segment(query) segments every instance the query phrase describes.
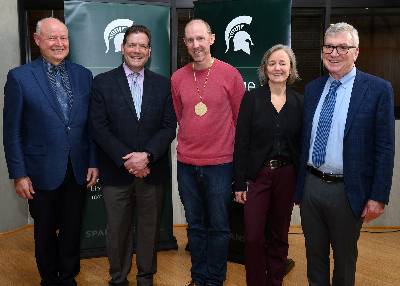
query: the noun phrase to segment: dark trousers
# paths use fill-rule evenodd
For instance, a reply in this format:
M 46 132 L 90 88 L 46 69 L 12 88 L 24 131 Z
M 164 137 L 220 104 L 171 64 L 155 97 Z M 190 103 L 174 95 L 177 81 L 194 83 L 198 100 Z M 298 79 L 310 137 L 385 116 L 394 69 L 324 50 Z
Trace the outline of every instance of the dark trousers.
M 137 282 L 137 286 L 149 286 L 153 285 L 153 276 L 156 272 L 157 266 L 156 246 L 158 240 L 164 191 L 162 185 L 151 185 L 147 184 L 141 179 L 135 179 L 133 184 L 126 186 L 103 186 L 103 194 L 107 218 L 107 238 L 106 243 L 107 251 L 110 267 L 109 271 L 111 276 L 110 285 L 128 285 L 127 277 L 131 268 L 134 243 L 134 232 L 136 232 L 136 248 Z M 134 213 L 136 209 L 136 224 L 134 220 Z
M 246 277 L 247 285 L 252 286 L 281 285 L 285 273 L 288 250 L 288 234 L 293 206 L 293 196 L 295 185 L 295 172 L 293 166 L 289 165 L 273 170 L 268 167 L 264 167 L 258 174 L 254 182 L 251 182 L 247 194 L 247 200 L 244 207 L 245 233 L 245 257 Z M 268 224 L 267 230 L 267 236 L 265 236 L 265 228 Z
M 327 183 L 313 175 L 307 174 L 305 182 L 304 195 L 300 206 L 302 226 L 305 238 L 307 262 L 307 274 L 310 286 L 325 286 L 330 285 L 330 248 L 332 246 L 334 262 L 334 267 L 332 281 L 332 285 L 337 286 L 351 286 L 355 284 L 355 280 L 356 262 L 358 253 L 357 248 L 357 242 L 359 238 L 362 220 L 354 216 L 345 192 L 343 182 L 333 183 Z
M 80 237 L 83 201 L 85 197 L 85 186 L 78 185 L 73 174 L 72 166 L 69 162 L 64 182 L 55 190 L 41 190 L 35 189 L 33 200 L 29 200 L 29 205 L 31 214 L 34 219 L 34 228 L 35 250 L 36 261 L 41 278 L 41 286 L 53 286 L 57 285 L 70 286 L 77 285 L 74 278 L 78 275 L 80 268 Z

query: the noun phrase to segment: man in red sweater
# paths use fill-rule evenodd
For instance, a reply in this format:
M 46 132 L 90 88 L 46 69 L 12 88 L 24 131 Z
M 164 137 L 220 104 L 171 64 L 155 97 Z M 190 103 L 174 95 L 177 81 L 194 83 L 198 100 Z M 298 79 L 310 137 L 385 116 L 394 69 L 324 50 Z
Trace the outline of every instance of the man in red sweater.
M 185 36 L 184 40 L 193 62 L 176 71 L 172 77 L 172 93 L 174 106 L 179 126 L 177 138 L 178 182 L 180 196 L 184 207 L 188 224 L 188 238 L 191 255 L 192 266 L 191 273 L 192 280 L 189 285 L 201 286 L 205 285 L 220 286 L 225 281 L 230 229 L 228 211 L 230 204 L 233 163 L 233 151 L 235 128 L 239 108 L 244 92 L 244 85 L 243 80 L 238 70 L 228 64 L 216 59 L 211 56 L 210 47 L 214 42 L 215 38 L 208 23 L 198 18 L 189 22 L 185 28 Z

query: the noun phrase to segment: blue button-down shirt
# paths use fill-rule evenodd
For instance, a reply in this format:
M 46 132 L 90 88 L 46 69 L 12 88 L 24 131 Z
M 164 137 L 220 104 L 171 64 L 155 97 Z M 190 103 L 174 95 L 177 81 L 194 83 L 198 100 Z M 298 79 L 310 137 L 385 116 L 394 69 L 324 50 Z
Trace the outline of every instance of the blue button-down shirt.
M 325 163 L 318 168 L 320 171 L 335 174 L 343 174 L 343 144 L 344 132 L 351 95 L 356 73 L 356 69 L 354 66 L 352 70 L 340 79 L 341 84 L 337 90 L 337 94 L 331 127 L 326 149 Z M 318 123 L 322 106 L 331 84 L 335 80 L 333 77 L 329 76 L 324 88 L 314 115 L 310 143 L 308 165 L 313 166 L 312 159 L 312 155 Z
M 133 73 L 133 71 L 129 69 L 129 68 L 124 61 L 123 66 L 123 68 L 128 81 L 129 86 L 131 86 L 133 80 L 129 75 Z M 144 74 L 144 68 L 138 72 L 139 74 L 138 79 L 138 83 L 142 94 L 143 96 L 143 92 Z

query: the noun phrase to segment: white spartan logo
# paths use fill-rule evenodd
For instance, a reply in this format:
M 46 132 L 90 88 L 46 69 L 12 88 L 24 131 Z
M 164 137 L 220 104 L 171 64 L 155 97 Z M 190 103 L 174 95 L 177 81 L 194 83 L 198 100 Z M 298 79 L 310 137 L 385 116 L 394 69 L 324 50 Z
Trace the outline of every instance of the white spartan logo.
M 131 27 L 134 21 L 133 21 L 129 19 L 117 19 L 112 21 L 106 26 L 106 27 L 104 31 L 104 41 L 106 46 L 106 50 L 105 53 L 108 53 L 109 51 L 110 40 L 114 39 L 113 40 L 115 50 L 115 54 L 116 53 L 121 51 L 121 46 L 122 44 L 125 31 L 127 28 Z
M 225 30 L 225 35 L 226 49 L 225 53 L 227 53 L 230 47 L 230 41 L 232 37 L 233 39 L 234 51 L 238 51 L 241 50 L 249 55 L 250 55 L 250 45 L 254 45 L 250 36 L 247 32 L 242 30 L 245 24 L 250 25 L 252 21 L 252 17 L 248 16 L 238 16 L 231 21 L 227 26 Z

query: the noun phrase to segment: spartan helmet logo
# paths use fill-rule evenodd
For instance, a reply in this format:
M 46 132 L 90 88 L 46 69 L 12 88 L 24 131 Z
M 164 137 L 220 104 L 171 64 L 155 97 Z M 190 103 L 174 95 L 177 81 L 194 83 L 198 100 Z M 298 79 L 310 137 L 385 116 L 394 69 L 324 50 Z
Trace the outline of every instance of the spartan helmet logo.
M 131 27 L 134 21 L 128 19 L 117 19 L 112 21 L 106 26 L 106 27 L 104 31 L 104 41 L 106 46 L 106 50 L 105 53 L 108 53 L 109 49 L 109 44 L 111 39 L 114 39 L 114 44 L 115 52 L 120 52 L 121 50 L 121 46 L 126 28 Z
M 250 45 L 254 45 L 250 36 L 247 32 L 242 30 L 245 24 L 250 25 L 252 21 L 252 17 L 248 16 L 238 16 L 231 21 L 227 26 L 225 30 L 225 35 L 226 49 L 225 53 L 227 53 L 230 47 L 230 39 L 233 38 L 234 51 L 242 50 L 244 52 L 250 55 Z

